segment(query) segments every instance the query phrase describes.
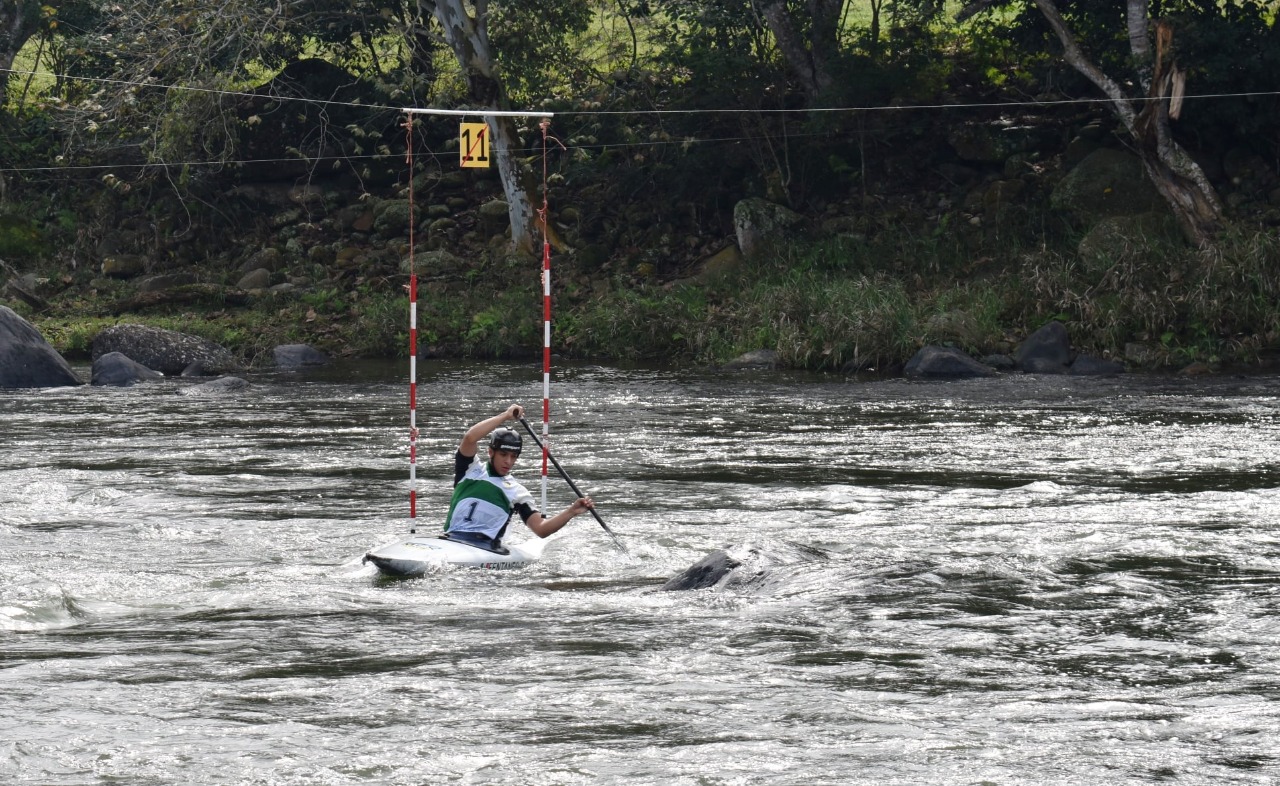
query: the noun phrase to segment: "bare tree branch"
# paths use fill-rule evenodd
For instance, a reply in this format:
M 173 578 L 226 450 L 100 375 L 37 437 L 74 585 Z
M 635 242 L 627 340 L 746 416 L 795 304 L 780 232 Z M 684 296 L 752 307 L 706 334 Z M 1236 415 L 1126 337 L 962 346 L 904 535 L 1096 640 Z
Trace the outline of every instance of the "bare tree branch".
M 1149 23 L 1145 4 L 1140 0 L 1128 0 L 1127 22 L 1132 46 L 1136 37 L 1141 40 L 1133 56 L 1146 55 L 1138 70 L 1151 74 L 1149 100 L 1141 112 L 1136 110 L 1136 100 L 1126 95 L 1123 89 L 1085 55 L 1061 16 L 1054 0 L 1033 0 L 1063 46 L 1065 60 L 1093 83 L 1109 98 L 1113 109 L 1135 141 L 1148 176 L 1169 205 L 1189 240 L 1202 247 L 1210 245 L 1222 219 L 1222 205 L 1202 169 L 1174 139 L 1171 128 L 1168 98 L 1172 95 L 1175 78 L 1165 76 L 1177 69 L 1166 59 L 1165 50 L 1171 45 L 1172 28 L 1162 26 L 1160 36 L 1167 36 L 1157 50 L 1159 58 L 1153 69 L 1146 32 Z

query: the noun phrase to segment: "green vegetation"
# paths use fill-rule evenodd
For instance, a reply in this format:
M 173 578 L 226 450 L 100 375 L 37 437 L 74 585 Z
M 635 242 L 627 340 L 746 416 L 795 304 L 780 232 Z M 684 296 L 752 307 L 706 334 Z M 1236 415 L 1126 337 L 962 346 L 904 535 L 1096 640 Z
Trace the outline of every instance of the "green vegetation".
M 577 276 L 566 279 L 556 299 L 553 342 L 557 354 L 610 361 L 719 364 L 754 348 L 774 348 L 791 367 L 844 372 L 900 365 L 923 344 L 954 345 L 976 355 L 1010 351 L 1019 336 L 1053 318 L 1065 322 L 1078 350 L 1118 354 L 1130 340 L 1150 346 L 1149 364 L 1255 363 L 1280 342 L 1280 280 L 1271 272 L 1280 268 L 1280 240 L 1270 233 L 1238 233 L 1227 238 L 1209 261 L 1183 246 L 1143 247 L 1088 266 L 1055 251 L 1024 252 L 987 267 L 977 279 L 956 283 L 940 272 L 925 280 L 917 271 L 873 272 L 854 262 L 846 244 L 823 243 L 793 253 L 787 264 L 757 263 L 709 279 L 663 283 L 615 278 L 609 286 L 592 289 Z M 407 299 L 394 280 L 381 280 L 346 289 L 331 286 L 258 297 L 245 307 L 165 307 L 119 317 L 91 316 L 96 296 L 58 301 L 57 313 L 37 314 L 19 305 L 58 350 L 72 358 L 87 359 L 93 337 L 106 326 L 126 320 L 206 337 L 251 360 L 268 358 L 274 345 L 308 342 L 336 356 L 403 357 L 407 348 Z M 541 347 L 541 304 L 539 293 L 517 285 L 530 277 L 508 267 L 506 277 L 496 275 L 493 265 L 485 275 L 497 289 L 457 287 L 437 295 L 424 291 L 420 300 L 420 343 L 440 353 L 471 357 L 533 356 Z
M 843 370 L 900 365 L 920 346 L 931 343 L 956 346 L 976 355 L 1010 351 L 1018 338 L 1053 318 L 1065 323 L 1078 350 L 1119 354 L 1130 340 L 1152 345 L 1152 365 L 1202 362 L 1248 364 L 1265 357 L 1280 337 L 1280 283 L 1270 272 L 1280 268 L 1280 241 L 1267 232 L 1231 237 L 1206 265 L 1199 254 L 1179 246 L 1137 249 L 1107 263 L 1100 277 L 1097 268 L 1085 268 L 1053 251 L 1007 259 L 1002 269 L 988 269 L 981 281 L 953 282 L 941 276 L 920 288 L 917 280 L 830 270 L 818 248 L 806 263 L 784 269 L 762 265 L 716 282 L 714 289 L 695 284 L 631 287 L 593 300 L 558 325 L 563 340 L 576 351 L 629 360 L 680 359 L 715 364 L 755 348 L 776 348 L 789 366 L 814 369 Z M 734 293 L 711 299 L 710 291 Z
M 10 300 L 71 357 L 87 354 L 96 331 L 113 322 L 143 322 L 208 337 L 253 360 L 280 343 L 306 342 L 340 357 L 404 354 L 407 183 L 418 200 L 417 248 L 450 254 L 423 284 L 420 343 L 441 354 L 492 358 L 536 353 L 542 345 L 538 262 L 501 249 L 503 228 L 480 207 L 522 192 L 538 207 L 544 162 L 556 236 L 555 351 L 608 360 L 716 364 L 752 349 L 774 349 L 791 366 L 834 371 L 894 367 L 925 343 L 950 344 L 977 355 L 1005 352 L 1049 318 L 1064 320 L 1078 349 L 1119 356 L 1141 344 L 1141 364 L 1257 362 L 1280 345 L 1276 226 L 1280 224 L 1280 182 L 1274 136 L 1280 105 L 1224 95 L 1266 92 L 1280 63 L 1274 5 L 1254 0 L 1159 6 L 1182 77 L 1214 101 L 1187 101 L 1175 125 L 1163 103 L 1136 124 L 1102 104 L 1072 104 L 1099 91 L 1061 60 L 1059 43 L 1034 4 L 997 3 L 960 22 L 931 2 L 854 6 L 832 0 L 771 2 L 769 15 L 745 0 L 594 3 L 493 0 L 483 21 L 493 60 L 478 68 L 477 38 L 424 10 L 467 7 L 451 0 L 420 6 L 371 0 L 306 0 L 281 6 L 236 0 L 213 7 L 192 0 L 126 1 L 106 12 L 95 2 L 19 3 L 0 49 L 16 70 L 0 89 L 0 272 L 37 276 L 45 306 Z M 1179 149 L 1191 149 L 1225 202 L 1189 186 L 1184 172 L 1162 183 L 1200 204 L 1172 210 L 1183 235 L 1129 231 L 1098 239 L 1089 220 L 1049 204 L 1055 186 L 1090 149 Z M 512 172 L 456 173 L 456 123 L 424 117 L 413 127 L 416 171 L 404 172 L 403 105 L 536 107 L 554 111 L 552 154 L 543 162 L 536 120 L 520 120 L 511 131 L 517 157 Z M 1062 8 L 1068 30 L 1141 112 L 1154 65 L 1132 50 L 1110 4 L 1091 1 Z M 781 249 L 720 270 L 704 266 L 734 235 L 734 205 L 752 196 L 794 209 L 806 223 Z M 155 300 L 139 296 L 140 277 L 182 271 L 196 279 Z M 271 291 L 239 292 L 247 260 L 271 251 Z M 107 260 L 137 263 L 133 274 L 103 275 Z M 1019 129 L 1033 142 L 1004 150 Z

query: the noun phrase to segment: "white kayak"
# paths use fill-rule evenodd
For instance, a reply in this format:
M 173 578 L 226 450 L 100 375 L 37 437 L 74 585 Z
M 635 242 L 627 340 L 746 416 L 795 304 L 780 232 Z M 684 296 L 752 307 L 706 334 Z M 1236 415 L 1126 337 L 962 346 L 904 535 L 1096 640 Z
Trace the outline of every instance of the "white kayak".
M 491 570 L 508 570 L 524 568 L 540 559 L 549 540 L 535 537 L 517 544 L 505 546 L 505 554 L 467 543 L 449 539 L 438 535 L 407 534 L 365 553 L 362 562 L 372 563 L 384 574 L 396 576 L 414 576 L 454 566 Z

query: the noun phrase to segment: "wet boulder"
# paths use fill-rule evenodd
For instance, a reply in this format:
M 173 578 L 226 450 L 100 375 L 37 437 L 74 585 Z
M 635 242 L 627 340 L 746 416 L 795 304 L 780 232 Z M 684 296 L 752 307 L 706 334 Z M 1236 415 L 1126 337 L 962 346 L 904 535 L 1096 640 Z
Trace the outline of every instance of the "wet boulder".
M 110 352 L 100 357 L 93 362 L 91 374 L 91 386 L 128 387 L 141 382 L 164 378 L 163 374 L 156 372 L 118 352 Z
M 665 591 L 677 591 L 703 589 L 716 586 L 737 567 L 741 566 L 742 562 L 730 556 L 725 550 L 715 550 L 663 584 L 661 589 Z
M 934 346 L 927 346 L 920 349 L 911 359 L 904 368 L 904 373 L 907 377 L 920 378 L 955 379 L 985 377 L 997 375 L 996 370 L 972 358 L 958 349 Z
M 124 324 L 105 328 L 92 341 L 92 356 L 94 360 L 112 352 L 119 352 L 150 369 L 168 375 L 181 375 L 185 369 L 198 362 L 206 373 L 214 374 L 238 371 L 240 366 L 231 353 L 223 347 L 206 339 L 169 330 L 136 324 Z
M 250 387 L 250 383 L 241 378 L 233 376 L 227 376 L 210 381 L 189 386 L 178 391 L 181 395 L 192 396 L 211 396 L 224 395 L 241 391 Z
M 1012 357 L 1002 353 L 996 353 L 984 356 L 980 360 L 981 363 L 998 371 L 1008 372 L 1014 370 L 1016 366 Z
M 791 572 L 802 572 L 813 562 L 828 559 L 828 555 L 819 549 L 785 540 L 770 540 L 765 542 L 727 546 L 712 552 L 664 583 L 660 589 L 664 591 L 680 591 L 730 588 L 755 591 L 769 589 Z
M 1069 338 L 1065 326 L 1055 320 L 1044 325 L 1029 336 L 1016 350 L 1014 360 L 1019 369 L 1028 373 L 1053 374 L 1064 374 L 1068 372 L 1071 361 L 1071 354 Z
M 73 386 L 84 384 L 64 358 L 48 343 L 37 329 L 8 307 L 0 306 L 0 388 L 43 388 Z
M 1085 354 L 1079 354 L 1070 366 L 1069 373 L 1075 376 L 1110 376 L 1124 373 L 1126 369 L 1123 363 L 1116 361 Z
M 273 351 L 274 360 L 277 367 L 285 369 L 295 369 L 310 366 L 320 366 L 328 363 L 328 357 L 322 352 L 306 344 L 291 344 L 276 346 Z

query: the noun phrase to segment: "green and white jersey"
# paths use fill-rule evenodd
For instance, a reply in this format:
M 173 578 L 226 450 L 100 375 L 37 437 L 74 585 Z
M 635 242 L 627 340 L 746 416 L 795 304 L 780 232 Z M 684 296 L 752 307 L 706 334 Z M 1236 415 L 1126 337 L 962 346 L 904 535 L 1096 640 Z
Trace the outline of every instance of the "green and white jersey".
M 535 512 L 532 495 L 515 477 L 495 475 L 489 463 L 477 457 L 470 459 L 457 452 L 455 456 L 455 487 L 445 526 L 447 532 L 478 532 L 496 540 L 502 538 L 513 511 L 518 511 L 525 521 Z

